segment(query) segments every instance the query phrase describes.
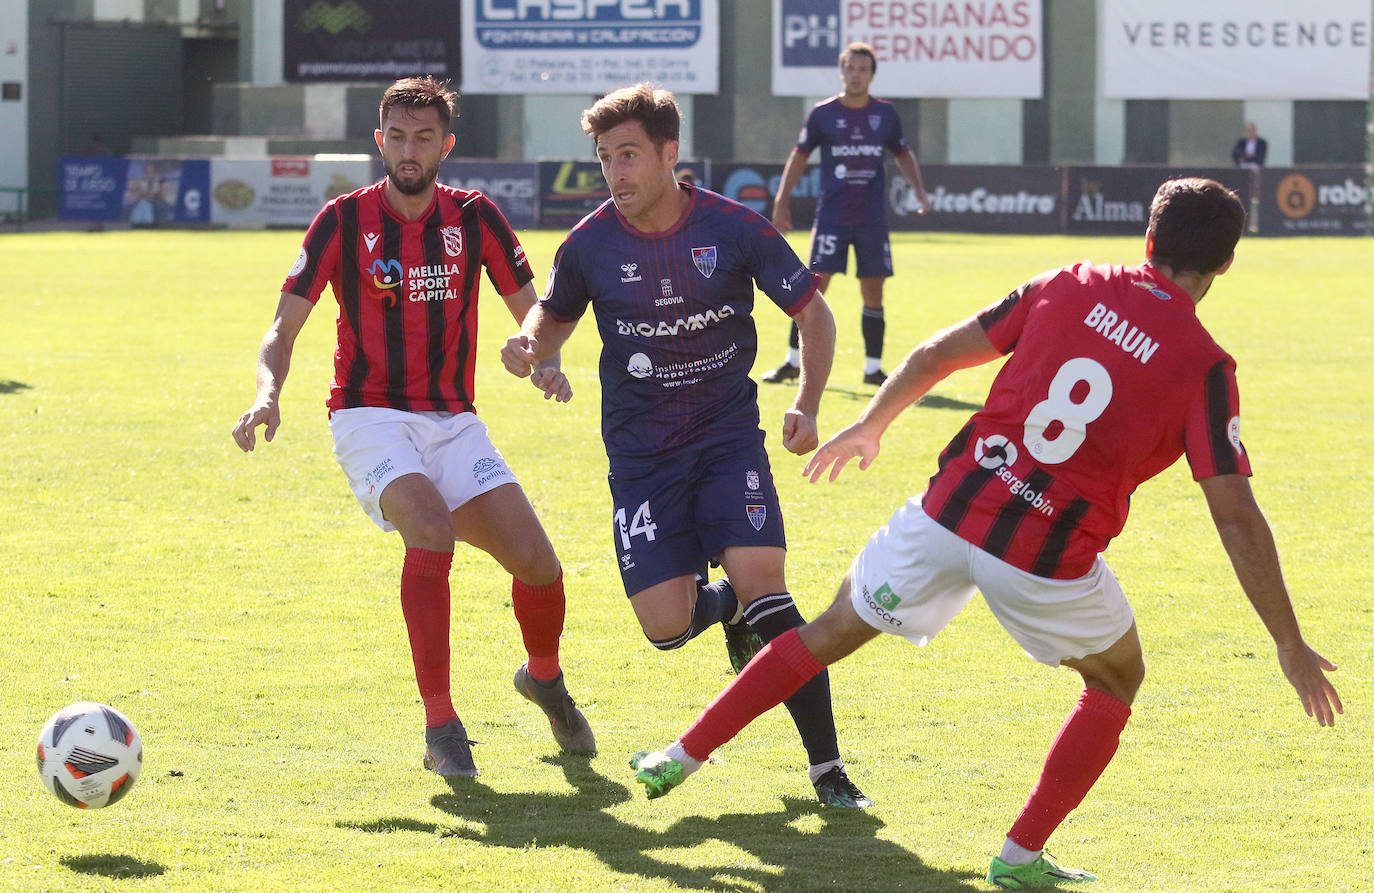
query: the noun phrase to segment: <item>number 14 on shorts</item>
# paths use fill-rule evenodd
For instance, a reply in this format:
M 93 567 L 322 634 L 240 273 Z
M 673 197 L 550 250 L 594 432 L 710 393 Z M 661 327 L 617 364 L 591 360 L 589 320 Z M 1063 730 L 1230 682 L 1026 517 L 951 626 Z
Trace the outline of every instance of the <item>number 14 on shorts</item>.
M 619 534 L 622 551 L 627 552 L 632 548 L 632 537 L 643 535 L 648 542 L 654 541 L 657 528 L 652 519 L 649 503 L 645 501 L 635 511 L 627 526 L 627 511 L 625 507 L 616 508 L 614 518 Z

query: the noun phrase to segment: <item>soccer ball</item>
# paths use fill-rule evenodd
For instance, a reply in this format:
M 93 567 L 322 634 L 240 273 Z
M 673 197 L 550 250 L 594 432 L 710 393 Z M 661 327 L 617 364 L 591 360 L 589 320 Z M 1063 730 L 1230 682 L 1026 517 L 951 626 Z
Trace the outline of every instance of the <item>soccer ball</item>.
M 63 803 L 79 808 L 101 808 L 114 803 L 126 795 L 138 777 L 142 763 L 142 748 L 139 735 L 127 717 L 111 706 L 90 702 L 78 702 L 65 707 L 50 718 L 41 731 L 37 749 L 37 763 L 43 784 Z

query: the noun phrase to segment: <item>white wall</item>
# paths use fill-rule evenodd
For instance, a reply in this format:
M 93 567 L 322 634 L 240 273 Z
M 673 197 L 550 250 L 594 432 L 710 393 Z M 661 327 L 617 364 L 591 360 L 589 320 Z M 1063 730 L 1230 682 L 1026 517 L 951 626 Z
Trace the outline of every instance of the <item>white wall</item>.
M 94 0 L 94 21 L 120 21 L 125 20 L 140 21 L 144 20 L 144 0 Z
M 1244 102 L 1244 121 L 1255 123 L 1258 135 L 1267 141 L 1266 166 L 1291 166 L 1293 162 L 1293 102 L 1288 100 L 1252 100 Z
M 21 97 L 20 101 L 0 101 L 0 186 L 13 187 L 28 187 L 28 101 L 29 85 L 27 76 L 28 58 L 28 0 L 0 0 L 0 82 L 20 84 Z M 15 207 L 16 197 L 0 194 L 0 214 Z
M 948 162 L 952 164 L 1020 164 L 1022 160 L 1022 101 L 1018 99 L 951 99 L 948 103 Z

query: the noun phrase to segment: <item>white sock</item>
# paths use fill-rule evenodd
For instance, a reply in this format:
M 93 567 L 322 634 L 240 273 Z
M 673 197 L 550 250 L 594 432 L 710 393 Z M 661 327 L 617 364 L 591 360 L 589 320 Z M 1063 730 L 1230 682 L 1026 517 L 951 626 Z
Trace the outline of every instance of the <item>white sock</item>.
M 789 347 L 787 354 L 786 361 L 789 364 L 795 367 L 800 367 L 800 358 L 799 349 Z
M 665 754 L 671 759 L 675 760 L 682 766 L 684 779 L 689 776 L 702 766 L 702 762 L 695 759 L 689 755 L 678 741 L 675 741 L 665 749 Z
M 817 782 L 822 775 L 834 768 L 843 767 L 843 759 L 836 759 L 824 763 L 813 765 L 809 767 L 809 773 L 810 779 L 813 785 Z
M 866 357 L 864 370 L 865 374 L 868 374 L 881 371 L 881 358 Z
M 1025 848 L 1017 844 L 1008 837 L 1004 842 L 999 858 L 1007 865 L 1022 865 L 1031 863 L 1040 857 L 1042 851 L 1038 850 L 1034 851 Z

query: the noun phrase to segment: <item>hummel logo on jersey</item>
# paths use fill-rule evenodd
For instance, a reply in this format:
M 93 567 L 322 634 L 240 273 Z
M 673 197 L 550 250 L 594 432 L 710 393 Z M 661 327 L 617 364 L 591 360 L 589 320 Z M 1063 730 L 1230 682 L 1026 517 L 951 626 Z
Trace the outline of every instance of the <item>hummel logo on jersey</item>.
M 463 238 L 462 229 L 457 226 L 448 226 L 440 229 L 440 233 L 442 237 L 444 246 L 445 253 L 453 257 L 457 257 L 461 255 L 463 250 Z
M 363 237 L 366 247 L 369 252 L 373 250 L 379 238 L 379 235 L 374 233 L 365 233 Z
M 642 281 L 642 277 L 638 273 L 638 263 L 626 263 L 621 265 L 622 274 L 621 282 L 625 283 Z
M 715 270 L 717 261 L 717 251 L 716 246 L 691 248 L 694 265 L 703 276 L 709 279 Z

